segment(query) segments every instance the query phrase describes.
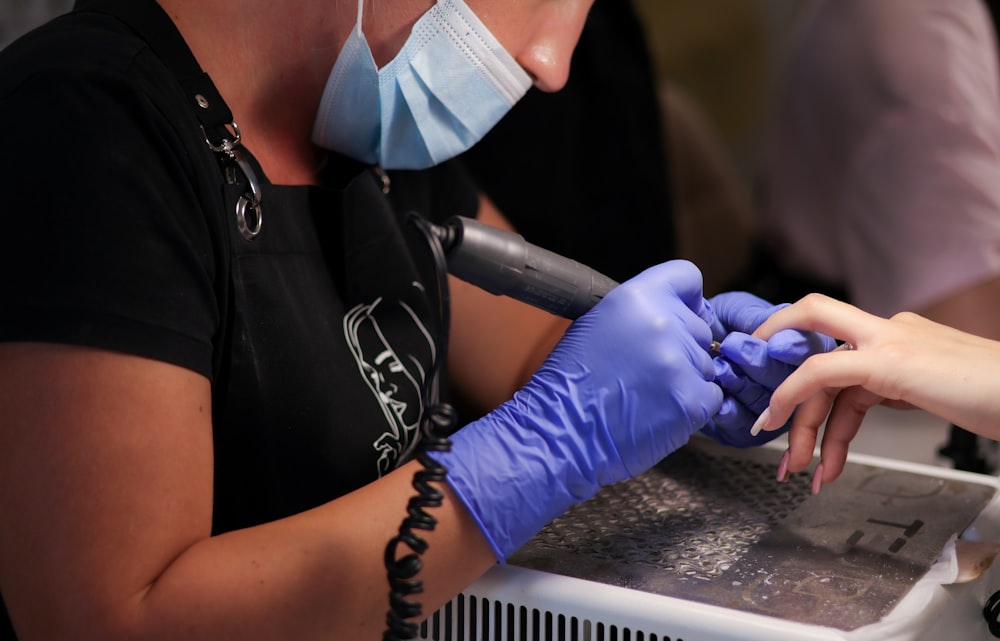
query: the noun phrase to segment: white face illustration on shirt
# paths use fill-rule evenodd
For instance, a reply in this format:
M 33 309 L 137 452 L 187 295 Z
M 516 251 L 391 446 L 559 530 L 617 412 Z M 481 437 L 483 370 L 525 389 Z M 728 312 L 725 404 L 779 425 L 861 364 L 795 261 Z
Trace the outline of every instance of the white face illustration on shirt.
M 347 342 L 354 356 L 359 372 L 381 407 L 388 426 L 387 430 L 374 441 L 373 446 L 378 453 L 378 475 L 382 477 L 410 455 L 419 440 L 421 416 L 423 412 L 422 390 L 426 374 L 420 361 L 415 355 L 398 352 L 383 332 L 378 320 L 379 312 L 383 311 L 381 298 L 368 305 L 359 305 L 345 315 L 343 326 Z M 434 353 L 434 343 L 427 329 L 410 308 L 401 302 L 400 306 L 412 320 L 415 328 L 425 339 L 429 355 Z

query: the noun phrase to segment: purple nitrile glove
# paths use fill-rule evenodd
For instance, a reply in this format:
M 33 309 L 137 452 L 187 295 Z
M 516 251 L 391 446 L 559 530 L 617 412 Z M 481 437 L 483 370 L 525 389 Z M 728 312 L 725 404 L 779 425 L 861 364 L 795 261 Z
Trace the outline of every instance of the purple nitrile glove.
M 719 410 L 723 391 L 714 383 L 715 369 L 707 350 L 712 338 L 703 296 L 701 273 L 688 261 L 671 261 L 647 270 L 619 286 L 571 326 L 540 369 L 512 399 L 453 435 L 451 451 L 431 454 L 449 469 L 448 481 L 502 562 L 554 517 L 596 493 L 603 486 L 630 478 L 647 470 L 682 445 Z
M 716 381 L 726 394 L 719 412 L 702 431 L 722 443 L 738 447 L 746 447 L 762 444 L 775 438 L 786 431 L 787 427 L 753 436 L 748 431 L 759 414 L 769 405 L 771 393 L 795 368 L 811 355 L 832 350 L 835 346 L 834 339 L 818 333 L 795 330 L 783 330 L 766 342 L 750 335 L 771 315 L 788 304 L 774 305 L 754 295 L 744 292 L 730 292 L 715 296 L 708 302 L 717 320 L 713 324 L 713 335 L 720 343 L 721 356 L 715 359 Z

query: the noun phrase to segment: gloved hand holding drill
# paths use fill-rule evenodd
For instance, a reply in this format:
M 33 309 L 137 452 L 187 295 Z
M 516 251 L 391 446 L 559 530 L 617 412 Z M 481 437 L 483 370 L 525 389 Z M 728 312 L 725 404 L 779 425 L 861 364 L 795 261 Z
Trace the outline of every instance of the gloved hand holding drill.
M 774 349 L 748 335 L 777 308 L 747 294 L 719 296 L 708 302 L 703 298 L 701 273 L 690 262 L 677 260 L 655 266 L 612 290 L 599 304 L 574 322 L 539 370 L 511 400 L 455 433 L 451 451 L 432 455 L 448 468 L 448 482 L 471 514 L 501 562 L 556 516 L 575 504 L 591 497 L 602 487 L 640 474 L 689 441 L 690 435 L 702 428 L 722 442 L 745 445 L 775 437 L 773 432 L 751 439 L 748 432 L 757 414 L 768 403 L 770 392 L 808 354 L 827 346 L 813 335 L 789 331 L 787 341 L 774 341 Z M 713 358 L 708 351 L 713 339 L 721 342 L 723 357 Z

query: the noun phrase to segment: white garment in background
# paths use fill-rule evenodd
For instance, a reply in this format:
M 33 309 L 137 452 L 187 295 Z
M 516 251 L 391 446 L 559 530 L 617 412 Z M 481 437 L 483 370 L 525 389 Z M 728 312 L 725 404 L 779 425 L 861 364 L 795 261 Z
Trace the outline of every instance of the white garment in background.
M 993 30 L 987 9 L 977 0 L 819 0 L 805 13 L 792 46 L 777 99 L 764 170 L 763 236 L 777 243 L 779 256 L 792 268 L 846 288 L 852 303 L 880 315 L 922 308 L 954 292 L 1000 274 L 1000 74 Z

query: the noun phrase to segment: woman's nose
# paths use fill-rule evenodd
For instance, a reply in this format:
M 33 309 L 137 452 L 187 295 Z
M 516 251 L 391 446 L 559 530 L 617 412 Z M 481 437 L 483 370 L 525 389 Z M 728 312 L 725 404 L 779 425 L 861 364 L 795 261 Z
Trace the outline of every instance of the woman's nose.
M 578 42 L 588 12 L 594 0 L 569 0 L 564 2 L 555 2 L 546 7 L 544 15 L 536 24 L 535 34 L 516 58 L 519 64 L 532 76 L 535 86 L 543 91 L 552 92 L 560 90 L 567 82 L 572 54 Z

